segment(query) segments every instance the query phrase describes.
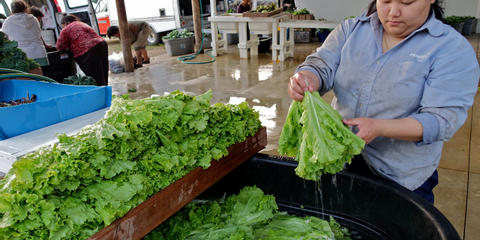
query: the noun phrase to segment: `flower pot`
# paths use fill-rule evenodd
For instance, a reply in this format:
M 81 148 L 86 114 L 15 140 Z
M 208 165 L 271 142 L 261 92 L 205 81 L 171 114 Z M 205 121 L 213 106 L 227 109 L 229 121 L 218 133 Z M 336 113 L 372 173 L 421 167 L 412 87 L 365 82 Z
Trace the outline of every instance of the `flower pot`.
M 465 22 L 454 22 L 456 23 L 452 23 L 451 26 L 457 31 L 461 34 L 462 34 L 463 27 Z
M 164 39 L 163 42 L 164 42 L 166 51 L 168 56 L 173 56 L 182 55 L 195 52 L 194 51 L 194 36 L 186 38 L 170 39 Z
M 317 32 L 317 37 L 319 42 L 324 42 L 331 31 L 327 29 L 323 29 L 323 30 Z
M 462 29 L 461 33 L 464 35 L 468 35 L 472 34 L 473 30 L 473 26 L 474 20 L 472 17 L 472 19 L 468 19 L 465 21 L 463 26 Z
M 476 18 L 473 19 L 472 33 L 477 33 L 477 27 L 478 19 Z

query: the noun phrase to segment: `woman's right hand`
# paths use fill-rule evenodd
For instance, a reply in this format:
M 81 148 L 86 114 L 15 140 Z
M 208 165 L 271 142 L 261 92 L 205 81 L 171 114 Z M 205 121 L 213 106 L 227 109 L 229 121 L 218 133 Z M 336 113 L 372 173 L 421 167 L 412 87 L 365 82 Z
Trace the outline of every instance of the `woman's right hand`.
M 319 89 L 319 80 L 313 72 L 307 71 L 303 70 L 305 71 L 300 71 L 296 73 L 290 79 L 288 87 L 288 91 L 291 98 L 297 101 L 302 101 L 304 94 L 305 91 L 315 91 Z M 307 84 L 306 82 L 308 82 L 308 86 Z

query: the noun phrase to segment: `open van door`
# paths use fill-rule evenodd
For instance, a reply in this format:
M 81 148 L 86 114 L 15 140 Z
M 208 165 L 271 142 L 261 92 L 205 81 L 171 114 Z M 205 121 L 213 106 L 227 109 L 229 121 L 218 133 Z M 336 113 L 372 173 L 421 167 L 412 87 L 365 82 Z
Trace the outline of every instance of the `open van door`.
M 1 30 L 4 20 L 11 14 L 10 10 L 7 4 L 4 0 L 0 0 L 0 30 Z
M 89 25 L 99 34 L 100 34 L 98 24 L 93 5 L 91 0 L 57 0 L 59 1 L 63 1 L 64 5 L 64 13 L 71 14 L 73 14 L 80 18 L 81 20 Z

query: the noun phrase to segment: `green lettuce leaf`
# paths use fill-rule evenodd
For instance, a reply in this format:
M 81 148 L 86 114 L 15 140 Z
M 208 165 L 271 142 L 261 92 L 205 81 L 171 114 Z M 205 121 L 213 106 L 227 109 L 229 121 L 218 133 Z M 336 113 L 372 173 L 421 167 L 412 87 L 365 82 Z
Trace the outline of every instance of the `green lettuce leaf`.
M 361 153 L 365 143 L 364 141 L 350 131 L 343 123 L 340 114 L 336 111 L 322 99 L 318 92 L 305 92 L 304 100 L 301 103 L 296 101 L 291 104 L 287 118 L 280 137 L 278 150 L 280 154 L 286 155 L 294 157 L 299 162 L 298 166 L 295 170 L 298 176 L 310 180 L 318 180 L 322 174 L 327 173 L 333 174 L 342 170 L 345 163 L 350 163 L 353 156 Z

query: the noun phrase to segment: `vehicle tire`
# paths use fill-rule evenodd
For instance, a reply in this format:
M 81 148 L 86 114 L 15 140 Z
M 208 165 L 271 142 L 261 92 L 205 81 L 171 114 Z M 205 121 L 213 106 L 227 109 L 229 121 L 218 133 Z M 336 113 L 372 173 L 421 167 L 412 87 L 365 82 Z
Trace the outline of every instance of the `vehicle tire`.
M 151 27 L 149 28 L 151 29 L 150 36 L 149 34 L 147 41 L 149 46 L 150 45 L 155 45 L 159 44 L 160 40 L 160 37 L 158 33 Z

